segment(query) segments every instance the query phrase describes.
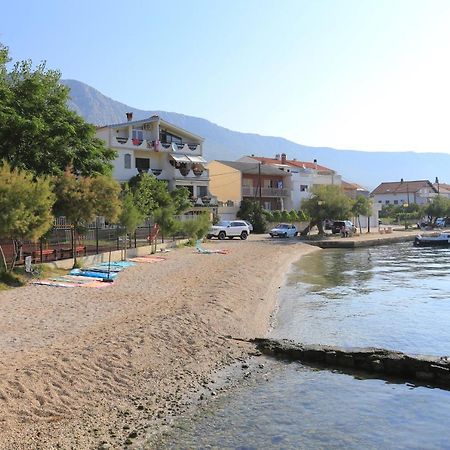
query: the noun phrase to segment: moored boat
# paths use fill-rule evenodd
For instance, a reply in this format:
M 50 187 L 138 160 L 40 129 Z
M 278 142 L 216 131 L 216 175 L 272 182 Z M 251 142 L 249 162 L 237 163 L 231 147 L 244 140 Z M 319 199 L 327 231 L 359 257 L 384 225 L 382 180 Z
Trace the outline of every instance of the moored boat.
M 440 233 L 436 233 L 425 235 L 420 234 L 415 237 L 414 244 L 416 246 L 450 246 L 450 232 L 442 232 Z

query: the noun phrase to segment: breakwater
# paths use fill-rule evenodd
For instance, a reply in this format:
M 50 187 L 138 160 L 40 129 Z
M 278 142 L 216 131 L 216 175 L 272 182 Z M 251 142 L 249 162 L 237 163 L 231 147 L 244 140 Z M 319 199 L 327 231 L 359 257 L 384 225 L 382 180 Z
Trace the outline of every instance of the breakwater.
M 361 239 L 358 236 L 349 238 L 336 238 L 334 237 L 330 238 L 305 240 L 302 242 L 325 249 L 338 248 L 358 248 L 369 247 L 405 242 L 414 241 L 415 237 L 415 233 L 414 235 L 402 235 L 398 236 L 392 235 L 388 235 L 368 237 Z
M 438 357 L 432 356 L 410 355 L 400 352 L 377 348 L 346 348 L 322 345 L 306 345 L 283 339 L 256 338 L 252 341 L 262 353 L 280 358 L 314 364 L 329 368 L 342 368 L 346 371 L 362 371 L 372 374 L 397 378 L 407 381 L 414 381 L 433 386 L 450 389 L 450 358 L 446 356 Z

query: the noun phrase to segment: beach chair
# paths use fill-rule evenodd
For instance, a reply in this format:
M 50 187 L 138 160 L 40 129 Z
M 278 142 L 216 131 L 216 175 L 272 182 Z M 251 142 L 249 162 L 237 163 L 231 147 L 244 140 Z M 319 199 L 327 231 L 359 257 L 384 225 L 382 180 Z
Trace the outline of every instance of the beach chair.
M 25 272 L 31 276 L 39 276 L 40 273 L 38 269 L 32 265 L 32 256 L 30 255 L 31 256 L 26 256 L 24 261 L 25 265 Z
M 229 251 L 225 249 L 218 249 L 214 250 L 206 249 L 201 246 L 201 240 L 197 240 L 196 243 L 196 249 L 197 253 L 202 254 L 227 254 Z

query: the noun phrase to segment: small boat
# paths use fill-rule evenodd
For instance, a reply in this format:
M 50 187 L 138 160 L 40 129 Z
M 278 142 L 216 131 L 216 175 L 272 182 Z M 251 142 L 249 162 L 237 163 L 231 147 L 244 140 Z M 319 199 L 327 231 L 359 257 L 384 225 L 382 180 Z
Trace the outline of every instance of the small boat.
M 450 232 L 443 232 L 439 233 L 428 234 L 422 235 L 420 234 L 415 237 L 414 244 L 416 246 L 450 246 Z

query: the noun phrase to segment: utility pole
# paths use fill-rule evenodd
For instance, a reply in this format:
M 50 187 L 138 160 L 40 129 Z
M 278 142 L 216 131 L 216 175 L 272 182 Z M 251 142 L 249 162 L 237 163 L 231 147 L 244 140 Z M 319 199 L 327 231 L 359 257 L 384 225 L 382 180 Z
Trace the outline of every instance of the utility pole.
M 261 177 L 261 162 L 259 162 L 258 167 L 258 177 L 259 195 L 259 203 L 262 208 L 262 194 Z

